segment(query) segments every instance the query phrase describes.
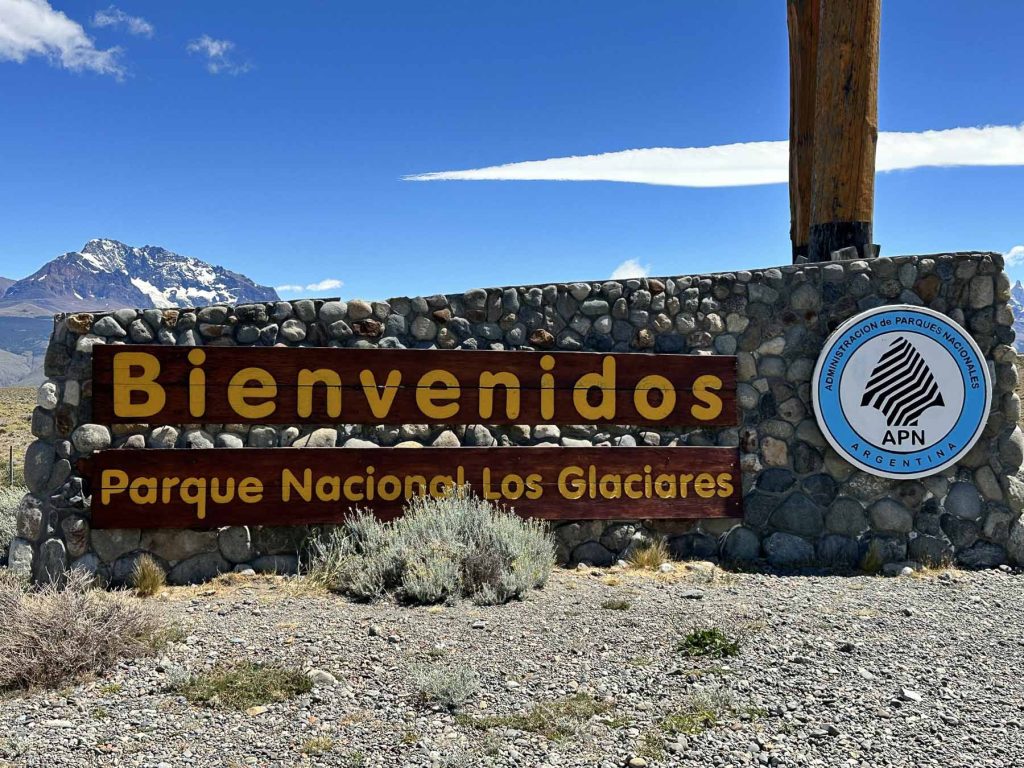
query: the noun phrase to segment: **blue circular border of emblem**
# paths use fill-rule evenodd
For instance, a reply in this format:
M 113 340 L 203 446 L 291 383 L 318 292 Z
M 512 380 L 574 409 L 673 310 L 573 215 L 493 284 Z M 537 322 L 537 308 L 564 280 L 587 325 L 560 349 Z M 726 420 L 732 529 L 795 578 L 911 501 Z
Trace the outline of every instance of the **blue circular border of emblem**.
M 862 470 L 878 476 L 899 479 L 914 479 L 936 474 L 954 464 L 972 448 L 979 438 L 987 422 L 991 404 L 991 382 L 987 363 L 977 344 L 964 329 L 944 315 L 933 310 L 910 305 L 888 305 L 863 312 L 844 322 L 827 340 L 815 366 L 812 383 L 816 420 L 824 436 L 842 458 Z M 939 343 L 954 359 L 963 381 L 964 399 L 959 417 L 948 433 L 925 449 L 909 452 L 896 452 L 881 448 L 867 441 L 853 429 L 843 410 L 840 395 L 840 384 L 845 366 L 859 347 L 869 340 L 890 333 L 909 333 L 922 335 Z M 863 448 L 858 457 L 849 447 L 854 444 L 870 446 L 870 462 L 865 460 Z M 822 373 L 836 356 L 835 365 L 830 374 L 834 384 L 830 390 Z M 971 387 L 970 357 L 974 358 L 977 386 Z M 969 350 L 970 356 L 966 361 L 961 350 Z

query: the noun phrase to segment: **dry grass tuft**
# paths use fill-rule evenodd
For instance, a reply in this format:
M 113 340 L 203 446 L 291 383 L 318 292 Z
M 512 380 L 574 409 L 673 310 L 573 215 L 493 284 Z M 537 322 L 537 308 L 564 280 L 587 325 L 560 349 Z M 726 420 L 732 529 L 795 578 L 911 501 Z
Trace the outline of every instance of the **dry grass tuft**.
M 634 569 L 647 570 L 655 570 L 665 563 L 670 562 L 671 558 L 667 545 L 663 539 L 659 539 L 634 549 L 627 559 L 629 566 Z
M 580 693 L 563 699 L 538 703 L 525 713 L 511 715 L 475 717 L 467 715 L 456 715 L 456 722 L 462 726 L 482 730 L 501 728 L 509 728 L 539 734 L 552 741 L 564 740 L 575 735 L 581 726 L 595 716 L 608 712 L 613 706 L 607 702 L 595 699 L 587 694 Z
M 62 686 L 84 676 L 101 672 L 122 659 L 148 655 L 167 642 L 168 634 L 160 619 L 151 610 L 124 594 L 110 594 L 91 588 L 91 579 L 86 575 L 72 571 L 63 585 L 29 589 L 0 582 L 0 689 Z
M 166 575 L 163 568 L 149 555 L 141 555 L 137 560 L 131 578 L 131 583 L 137 595 L 141 597 L 150 597 L 156 594 L 166 586 Z
M 312 681 L 299 669 L 249 662 L 243 662 L 234 665 L 218 667 L 187 680 L 180 688 L 183 695 L 192 703 L 226 707 L 241 710 L 284 700 L 312 690 Z

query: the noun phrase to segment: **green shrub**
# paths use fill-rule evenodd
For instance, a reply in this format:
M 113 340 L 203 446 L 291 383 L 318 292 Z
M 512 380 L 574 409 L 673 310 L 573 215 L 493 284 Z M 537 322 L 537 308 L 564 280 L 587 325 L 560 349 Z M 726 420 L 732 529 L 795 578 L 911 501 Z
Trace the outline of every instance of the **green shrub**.
M 525 520 L 503 510 L 461 488 L 439 498 L 417 497 L 408 502 L 404 517 L 383 524 L 366 511 L 357 511 L 336 529 L 314 543 L 308 567 L 308 576 L 328 587 L 360 600 L 372 601 L 388 593 L 407 603 L 432 604 L 466 596 L 481 604 L 498 604 L 522 598 L 528 591 L 545 585 L 554 564 L 554 541 L 542 522 Z
M 631 605 L 627 600 L 619 598 L 610 598 L 601 603 L 601 609 L 612 610 L 625 611 L 630 609 Z
M 233 665 L 216 667 L 209 671 L 188 679 L 180 685 L 180 691 L 190 702 L 242 710 L 257 706 L 285 700 L 297 695 L 309 692 L 312 688 L 312 681 L 299 669 L 249 662 L 242 662 Z
M 91 577 L 72 570 L 61 586 L 52 585 L 34 589 L 0 580 L 0 678 L 0 689 L 39 686 L 56 687 L 68 684 L 81 676 L 101 672 L 123 659 L 147 655 L 168 641 L 167 629 L 156 614 L 143 605 L 123 594 L 110 594 L 91 588 Z
M 737 712 L 734 698 L 729 691 L 717 688 L 712 688 L 689 695 L 685 706 L 663 719 L 661 726 L 663 730 L 673 735 L 684 734 L 693 735 L 716 726 L 723 720 Z
M 474 671 L 464 665 L 452 666 L 418 665 L 410 669 L 410 678 L 420 697 L 426 702 L 435 702 L 452 709 L 459 707 L 479 692 L 479 677 Z
M 723 658 L 738 655 L 740 648 L 739 641 L 730 637 L 720 629 L 714 627 L 696 629 L 687 634 L 677 646 L 677 650 L 687 656 L 696 657 Z

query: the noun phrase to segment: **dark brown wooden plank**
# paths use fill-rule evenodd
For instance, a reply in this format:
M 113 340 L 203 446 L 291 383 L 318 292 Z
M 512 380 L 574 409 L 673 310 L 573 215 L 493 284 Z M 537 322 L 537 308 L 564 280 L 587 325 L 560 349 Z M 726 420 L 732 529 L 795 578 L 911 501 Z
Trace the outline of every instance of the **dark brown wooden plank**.
M 350 349 L 346 348 L 201 348 L 201 365 L 188 361 L 193 348 L 142 345 L 96 346 L 93 353 L 93 419 L 102 423 L 142 422 L 151 424 L 210 423 L 322 424 L 327 423 L 399 424 L 404 423 L 495 424 L 586 423 L 728 426 L 737 425 L 736 357 L 663 354 L 542 353 L 475 351 Z M 115 367 L 125 370 L 125 361 L 140 353 L 153 356 L 160 369 L 155 379 L 167 400 L 158 413 L 142 416 L 115 412 Z M 247 367 L 267 371 L 276 385 L 272 412 L 251 417 L 240 415 L 229 399 L 233 377 Z M 574 389 L 586 374 L 600 374 L 609 360 L 614 367 L 614 414 L 580 414 L 574 404 Z M 446 371 L 459 386 L 458 400 L 437 400 L 437 405 L 458 404 L 458 411 L 442 418 L 426 416 L 418 403 L 424 376 L 433 371 Z M 651 389 L 640 383 L 652 374 L 663 378 L 673 390 L 676 405 L 660 419 L 636 405 L 636 389 Z M 339 375 L 341 413 L 329 413 L 326 384 L 298 387 L 301 370 L 326 369 Z M 508 410 L 505 386 L 480 387 L 484 372 L 513 374 L 519 382 L 520 408 L 515 416 Z M 189 412 L 189 380 L 196 370 L 205 375 L 205 401 L 202 415 Z M 360 374 L 371 371 L 369 391 L 395 396 L 386 413 L 374 413 Z M 703 409 L 707 401 L 700 383 L 703 376 L 716 376 L 722 387 L 713 391 L 722 406 L 712 415 Z M 300 392 L 312 392 L 310 415 L 298 415 Z M 481 398 L 493 393 L 491 415 L 481 415 Z M 544 387 L 549 389 L 553 408 L 546 414 L 543 407 Z M 648 402 L 656 409 L 661 403 L 661 392 L 650 392 Z M 590 390 L 590 404 L 599 404 L 600 387 Z M 396 371 L 395 387 L 386 385 Z M 133 375 L 141 375 L 141 368 L 131 368 Z
M 400 515 L 405 494 L 419 492 L 418 482 L 405 483 L 410 476 L 422 476 L 430 493 L 453 483 L 467 482 L 481 495 L 499 494 L 495 501 L 514 508 L 516 514 L 555 520 L 737 517 L 742 513 L 738 449 L 732 448 L 680 447 L 656 448 L 594 448 L 254 449 L 158 450 L 109 450 L 98 452 L 82 467 L 92 492 L 92 527 L 97 528 L 210 528 L 231 525 L 286 525 L 338 523 L 353 506 L 369 508 L 384 520 Z M 373 478 L 374 500 L 318 497 L 314 487 L 325 477 L 336 478 L 343 492 L 351 477 L 350 498 L 367 491 L 367 478 Z M 253 478 L 260 483 L 260 500 L 245 504 L 236 497 L 244 478 Z M 189 483 L 187 502 L 182 498 L 181 483 L 190 478 L 205 481 L 207 503 L 201 518 L 195 483 Z M 305 501 L 284 474 L 287 469 L 302 485 L 308 470 L 313 496 Z M 229 478 L 235 481 L 236 498 L 213 501 L 214 479 L 223 495 Z M 158 495 L 150 504 L 142 478 L 152 478 Z M 178 478 L 165 497 L 161 481 Z M 128 489 L 137 483 L 142 495 L 132 500 Z M 569 498 L 581 484 L 582 498 Z M 400 494 L 386 499 L 392 489 Z

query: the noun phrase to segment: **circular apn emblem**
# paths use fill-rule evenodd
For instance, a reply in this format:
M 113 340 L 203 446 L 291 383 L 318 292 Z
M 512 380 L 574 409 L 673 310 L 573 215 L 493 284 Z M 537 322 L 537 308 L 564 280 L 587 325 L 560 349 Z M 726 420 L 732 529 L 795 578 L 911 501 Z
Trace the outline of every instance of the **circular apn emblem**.
M 953 464 L 971 449 L 983 431 L 990 410 L 991 388 L 988 368 L 980 349 L 963 328 L 938 312 L 908 305 L 894 305 L 866 311 L 845 322 L 830 336 L 817 362 L 812 382 L 818 426 L 834 449 L 847 461 L 871 474 L 908 480 L 934 474 Z

